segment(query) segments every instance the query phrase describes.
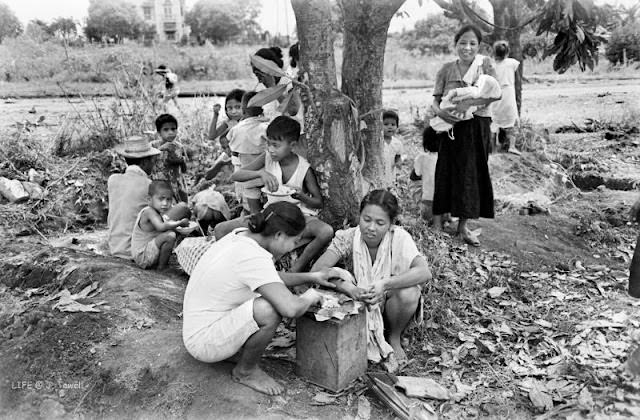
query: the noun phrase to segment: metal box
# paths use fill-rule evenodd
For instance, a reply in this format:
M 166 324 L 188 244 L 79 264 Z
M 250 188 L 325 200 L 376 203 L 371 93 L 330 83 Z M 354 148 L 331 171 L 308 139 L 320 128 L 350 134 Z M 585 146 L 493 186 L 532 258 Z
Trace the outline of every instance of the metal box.
M 297 320 L 296 335 L 296 374 L 312 383 L 334 392 L 338 392 L 345 388 L 355 379 L 365 374 L 367 367 L 367 346 L 366 313 L 362 309 L 358 314 L 348 316 L 341 320 L 331 319 L 322 322 L 316 321 L 310 312 Z

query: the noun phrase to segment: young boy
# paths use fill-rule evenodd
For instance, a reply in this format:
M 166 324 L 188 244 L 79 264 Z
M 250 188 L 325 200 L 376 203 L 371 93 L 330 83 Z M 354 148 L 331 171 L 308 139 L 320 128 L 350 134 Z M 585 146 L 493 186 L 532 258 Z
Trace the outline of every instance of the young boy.
M 257 179 L 261 179 L 268 190 L 277 191 L 283 185 L 291 188 L 296 191 L 289 196 L 282 198 L 288 200 L 298 200 L 298 205 L 306 218 L 306 226 L 301 237 L 311 239 L 311 241 L 291 268 L 291 272 L 299 272 L 305 269 L 309 263 L 333 238 L 333 228 L 317 218 L 318 211 L 323 205 L 323 201 L 318 183 L 312 168 L 307 160 L 293 152 L 299 138 L 301 128 L 299 123 L 291 117 L 285 116 L 277 116 L 268 126 L 266 131 L 267 143 L 267 151 L 262 153 L 258 158 L 233 174 L 232 179 L 236 181 L 247 181 Z M 280 201 L 272 196 L 271 201 Z
M 179 93 L 179 89 L 177 86 L 178 76 L 168 68 L 164 65 L 160 65 L 154 72 L 160 75 L 164 78 L 165 87 L 165 91 L 163 95 L 163 103 L 165 104 L 171 100 L 174 102 L 175 106 L 179 109 L 177 98 Z
M 401 140 L 396 137 L 399 124 L 399 116 L 395 111 L 389 110 L 385 110 L 382 115 L 383 121 L 383 133 L 384 137 L 383 148 L 383 156 L 385 168 L 385 188 L 391 188 L 395 185 L 397 168 L 400 166 L 402 160 L 403 146 Z
M 178 124 L 175 117 L 169 114 L 161 114 L 155 121 L 157 132 L 160 139 L 152 143 L 152 146 L 160 150 L 162 154 L 156 165 L 156 171 L 154 172 L 153 179 L 163 179 L 169 181 L 174 192 L 174 198 L 176 202 L 187 202 L 188 198 L 186 182 L 184 176 L 187 168 L 186 164 L 187 158 L 186 152 L 184 146 L 176 140 Z
M 184 218 L 178 221 L 166 220 L 162 217 L 170 210 L 173 196 L 170 183 L 160 180 L 154 180 L 149 187 L 150 204 L 139 212 L 131 236 L 131 255 L 137 265 L 142 268 L 156 267 L 163 270 L 166 266 L 176 241 L 175 228 L 180 227 L 187 227 L 190 219 Z
M 410 175 L 410 179 L 414 181 L 422 179 L 421 210 L 422 217 L 430 223 L 433 218 L 433 198 L 435 186 L 435 169 L 437 161 L 440 140 L 440 136 L 432 127 L 428 126 L 423 132 L 423 147 L 424 151 L 417 156 L 414 161 L 414 167 Z
M 253 91 L 244 93 L 242 99 L 243 119 L 228 131 L 227 137 L 229 141 L 229 145 L 232 155 L 232 162 L 236 171 L 240 168 L 251 163 L 265 151 L 265 135 L 267 127 L 267 120 L 263 118 L 263 109 L 260 107 L 248 107 L 248 101 L 258 93 Z M 260 191 L 259 187 L 263 185 L 259 180 L 246 183 L 236 183 L 236 193 L 238 200 L 242 202 L 244 209 L 252 214 L 259 212 L 262 207 L 260 201 Z

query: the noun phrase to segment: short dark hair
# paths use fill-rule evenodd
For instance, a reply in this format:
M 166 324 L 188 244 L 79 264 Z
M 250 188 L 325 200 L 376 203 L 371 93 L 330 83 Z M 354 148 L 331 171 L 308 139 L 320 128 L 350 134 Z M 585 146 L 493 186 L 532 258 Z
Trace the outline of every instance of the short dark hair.
M 503 59 L 507 57 L 509 53 L 509 46 L 507 41 L 503 40 L 498 40 L 500 41 L 496 41 L 493 45 L 494 51 L 496 58 Z
M 362 212 L 365 207 L 369 205 L 376 205 L 382 208 L 387 214 L 391 222 L 394 222 L 400 211 L 399 205 L 396 197 L 392 193 L 387 190 L 378 189 L 370 192 L 362 199 L 360 206 L 360 212 Z
M 171 194 L 173 194 L 172 187 L 170 183 L 168 181 L 164 180 L 153 180 L 150 184 L 148 190 L 148 192 L 149 196 L 153 196 L 155 194 L 160 191 L 166 191 L 164 190 L 171 192 Z
M 301 127 L 298 121 L 288 116 L 277 116 L 268 126 L 266 132 L 267 137 L 274 139 L 285 139 L 289 141 L 298 141 L 300 136 Z
M 299 207 L 292 203 L 282 201 L 270 204 L 265 209 L 258 213 L 252 215 L 249 219 L 249 228 L 251 232 L 260 234 L 264 236 L 274 236 L 277 232 L 281 232 L 289 236 L 296 236 L 303 232 L 305 225 L 305 219 Z
M 427 126 L 423 131 L 422 137 L 423 141 L 423 150 L 430 152 L 438 152 L 440 145 L 440 136 L 431 126 Z
M 392 110 L 384 110 L 382 114 L 382 118 L 384 122 L 384 119 L 393 119 L 396 121 L 396 125 L 399 125 L 399 118 L 398 113 Z
M 245 93 L 246 93 L 244 90 L 240 89 L 233 89 L 226 95 L 225 100 L 225 107 L 230 100 L 235 100 L 241 103 L 242 103 L 242 98 Z
M 243 94 L 241 103 L 242 105 L 243 114 L 246 116 L 253 117 L 262 115 L 264 111 L 262 107 L 258 107 L 254 106 L 250 107 L 247 105 L 251 98 L 255 96 L 258 93 L 254 91 L 248 91 Z
M 166 114 L 162 114 L 156 118 L 155 123 L 156 128 L 158 132 L 161 130 L 164 124 L 173 123 L 174 123 L 177 128 L 178 124 L 177 120 L 173 115 L 164 113 Z
M 480 30 L 477 26 L 470 24 L 461 27 L 455 35 L 454 38 L 454 42 L 456 45 L 462 35 L 468 32 L 473 32 L 478 40 L 479 45 L 482 41 L 482 34 Z

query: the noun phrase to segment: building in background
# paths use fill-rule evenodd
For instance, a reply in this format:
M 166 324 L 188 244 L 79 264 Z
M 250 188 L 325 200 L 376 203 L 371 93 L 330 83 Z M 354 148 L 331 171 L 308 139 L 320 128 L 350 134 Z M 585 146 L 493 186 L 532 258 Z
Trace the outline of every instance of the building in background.
M 165 41 L 176 42 L 180 41 L 183 36 L 189 36 L 189 26 L 185 24 L 185 0 L 129 0 L 137 6 L 138 10 L 144 21 L 145 25 L 152 25 L 155 27 L 156 39 L 159 41 Z

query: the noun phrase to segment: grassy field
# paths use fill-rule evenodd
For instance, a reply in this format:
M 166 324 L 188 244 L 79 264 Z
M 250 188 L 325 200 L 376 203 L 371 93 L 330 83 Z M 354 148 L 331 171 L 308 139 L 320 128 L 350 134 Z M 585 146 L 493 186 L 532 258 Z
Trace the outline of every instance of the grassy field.
M 144 47 L 134 43 L 112 46 L 87 45 L 81 48 L 70 48 L 66 50 L 62 45 L 52 42 L 38 43 L 26 37 L 5 40 L 0 47 L 0 97 L 22 97 L 57 96 L 62 94 L 60 83 L 68 92 L 91 95 L 112 92 L 107 86 L 117 79 L 141 77 L 144 65 L 149 69 L 164 64 L 174 70 L 180 78 L 180 85 L 183 92 L 211 92 L 217 90 L 225 91 L 232 87 L 223 81 L 247 81 L 239 85 L 247 88 L 255 82 L 249 64 L 249 55 L 259 49 L 262 45 L 235 45 L 215 46 L 210 44 L 182 47 L 172 44 L 161 44 L 151 47 Z M 405 86 L 414 83 L 429 83 L 443 63 L 452 59 L 452 55 L 423 56 L 401 48 L 397 39 L 390 38 L 387 44 L 384 73 L 385 86 Z M 552 70 L 552 59 L 542 60 L 528 60 L 523 63 L 526 79 L 533 81 L 550 81 L 628 78 L 638 77 L 638 70 L 632 67 L 614 68 L 603 58 L 593 71 L 582 72 L 574 67 L 561 76 Z M 336 60 L 339 73 L 342 59 L 342 48 L 336 45 Z M 215 82 L 215 89 L 210 85 Z

